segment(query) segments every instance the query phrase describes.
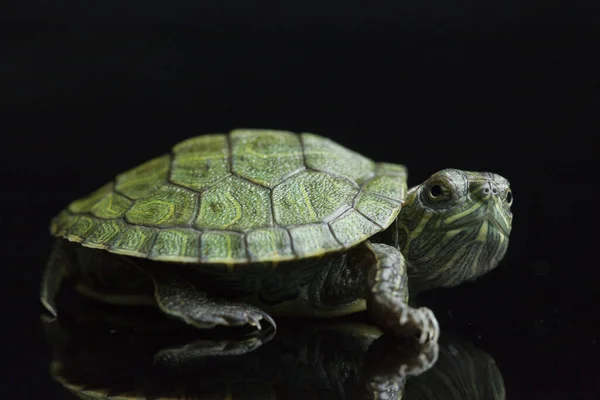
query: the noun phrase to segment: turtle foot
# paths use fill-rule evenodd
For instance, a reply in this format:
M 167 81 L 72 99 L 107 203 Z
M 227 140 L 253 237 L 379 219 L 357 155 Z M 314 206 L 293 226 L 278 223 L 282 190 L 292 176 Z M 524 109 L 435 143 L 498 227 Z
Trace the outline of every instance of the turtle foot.
M 218 326 L 238 327 L 248 325 L 252 326 L 258 330 L 262 329 L 261 322 L 267 322 L 275 329 L 276 324 L 269 314 L 259 308 L 243 302 L 235 302 L 224 299 L 210 297 L 205 293 L 197 290 L 187 281 L 178 276 L 156 273 L 152 275 L 155 283 L 155 295 L 159 308 L 166 314 L 183 321 L 195 327 L 202 329 L 209 329 Z
M 424 307 L 414 309 L 395 297 L 390 300 L 386 299 L 379 299 L 375 304 L 372 311 L 373 317 L 382 329 L 390 331 L 398 337 L 403 338 L 414 336 L 418 337 L 418 341 L 421 345 L 431 347 L 436 346 L 439 340 L 440 332 L 439 324 L 433 312 L 429 309 Z
M 425 307 L 415 309 L 407 306 L 399 307 L 400 315 L 399 322 L 401 328 L 408 325 L 410 329 L 414 329 L 420 331 L 419 338 L 419 343 L 421 344 L 432 343 L 437 345 L 440 333 L 439 325 L 437 319 L 432 311 Z
M 217 326 L 224 326 L 235 327 L 249 325 L 260 331 L 263 327 L 261 323 L 267 322 L 273 327 L 277 326 L 270 315 L 258 308 L 244 303 L 233 303 L 225 301 L 221 302 L 216 301 L 214 302 L 202 302 L 197 309 L 190 309 L 184 319 L 187 323 L 200 328 L 211 328 Z

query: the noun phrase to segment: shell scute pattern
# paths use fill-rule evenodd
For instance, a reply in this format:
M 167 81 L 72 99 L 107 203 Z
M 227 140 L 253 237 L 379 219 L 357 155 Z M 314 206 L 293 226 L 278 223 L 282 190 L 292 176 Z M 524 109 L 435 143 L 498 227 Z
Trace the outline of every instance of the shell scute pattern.
M 346 177 L 359 184 L 362 183 L 374 175 L 375 165 L 373 161 L 358 153 L 342 146 L 329 139 L 316 135 L 308 133 L 303 133 L 302 138 L 305 151 L 306 164 L 308 168 L 326 172 L 339 176 Z
M 330 224 L 333 232 L 339 241 L 346 246 L 363 241 L 383 229 L 378 225 L 363 215 L 354 208 L 350 208 Z
M 131 199 L 139 199 L 150 194 L 160 187 L 166 182 L 169 171 L 170 163 L 170 155 L 164 155 L 146 162 L 132 169 L 117 176 L 115 180 L 115 189 L 118 193 L 122 194 Z
M 107 249 L 112 252 L 164 261 L 233 264 L 289 260 L 300 257 L 320 256 L 329 252 L 344 250 L 389 226 L 398 213 L 406 192 L 406 169 L 400 165 L 375 162 L 330 140 L 313 134 L 263 130 L 236 130 L 228 134 L 211 134 L 189 139 L 174 146 L 171 153 L 153 159 L 119 175 L 112 181 L 84 198 L 73 202 L 54 219 L 51 225 L 51 233 L 90 247 Z
M 269 131 L 238 130 L 231 132 L 232 169 L 234 173 L 264 187 L 272 188 L 282 181 L 291 174 L 304 169 L 302 145 L 298 135 L 290 132 L 282 131 Z
M 355 204 L 356 210 L 371 221 L 382 227 L 386 227 L 390 225 L 397 216 L 397 212 L 391 212 L 398 208 L 398 203 L 390 198 L 379 196 L 376 193 L 364 191 L 359 196 Z
M 338 210 L 349 207 L 358 189 L 347 180 L 321 172 L 311 171 L 304 171 L 288 179 L 273 190 L 273 202 L 276 222 L 282 226 L 288 226 L 314 223 L 324 221 Z
M 250 231 L 246 236 L 247 249 L 250 260 L 261 260 L 268 259 L 289 258 L 294 257 L 290 235 L 286 229 L 280 228 L 263 228 Z
M 94 230 L 83 240 L 82 244 L 87 247 L 103 249 L 107 249 L 110 244 L 126 229 L 126 223 L 120 219 L 109 219 L 111 220 L 106 220 L 96 226 Z
M 150 253 L 149 258 L 160 261 L 178 261 L 180 260 L 192 262 L 198 260 L 199 254 L 200 232 L 194 229 L 178 228 L 168 228 L 159 230 L 155 241 Z
M 52 235 L 59 237 L 66 237 L 69 230 L 74 225 L 77 220 L 77 216 L 68 211 L 68 207 L 67 209 L 61 211 L 56 217 L 52 219 L 50 226 L 50 231 Z
M 130 199 L 121 194 L 115 192 L 111 192 L 93 205 L 89 210 L 92 215 L 101 219 L 111 219 L 123 217 L 127 211 L 133 206 L 133 200 Z
M 128 225 L 120 235 L 118 235 L 108 248 L 109 250 L 113 250 L 121 254 L 140 257 L 144 257 L 149 254 L 155 239 L 157 233 L 157 229 L 143 226 L 132 225 Z
M 125 214 L 126 222 L 133 225 L 144 225 L 158 227 L 187 226 L 191 223 L 197 206 L 198 196 L 193 192 L 184 188 L 171 185 L 165 184 L 150 195 L 136 201 Z
M 97 226 L 101 221 L 87 215 L 79 215 L 74 224 L 70 228 L 67 233 L 69 237 L 73 237 L 77 239 L 77 241 L 81 241 L 92 233 Z
M 109 182 L 93 192 L 88 196 L 74 201 L 69 204 L 67 208 L 70 212 L 75 213 L 85 213 L 90 212 L 90 210 L 108 194 L 112 193 L 114 189 L 114 182 Z
M 201 192 L 211 187 L 221 180 L 231 175 L 229 164 L 229 149 L 227 137 L 223 134 L 211 134 L 189 139 L 174 146 L 173 151 L 173 158 L 169 180 L 174 184 L 191 189 L 197 192 Z
M 341 243 L 335 238 L 329 225 L 327 224 L 310 224 L 306 225 L 301 225 L 289 228 L 290 235 L 293 241 L 296 254 L 301 257 L 307 257 L 314 254 L 324 253 L 336 250 L 342 248 Z
M 197 229 L 232 230 L 242 231 L 273 225 L 270 196 L 269 190 L 236 176 L 231 176 L 205 191 L 201 196 L 200 209 L 194 225 Z
M 202 238 L 200 246 L 200 259 L 206 262 L 215 263 L 224 263 L 229 264 L 239 262 L 247 262 L 247 256 L 245 243 L 243 234 L 238 232 L 216 231 L 210 231 L 202 234 Z

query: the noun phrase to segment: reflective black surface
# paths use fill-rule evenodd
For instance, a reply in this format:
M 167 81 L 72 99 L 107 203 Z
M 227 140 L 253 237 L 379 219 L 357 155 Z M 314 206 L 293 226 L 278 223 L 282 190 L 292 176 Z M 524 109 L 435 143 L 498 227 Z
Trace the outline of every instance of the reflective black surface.
M 592 3 L 505 2 L 458 6 L 443 2 L 373 6 L 305 4 L 301 11 L 275 3 L 268 7 L 240 5 L 148 5 L 143 11 L 105 2 L 95 8 L 69 2 L 39 6 L 25 0 L 10 12 L 1 12 L 0 112 L 2 116 L 1 204 L 4 335 L 3 369 L 6 395 L 17 399 L 74 399 L 49 373 L 53 355 L 40 321 L 39 278 L 50 251 L 49 219 L 70 201 L 102 185 L 118 173 L 166 151 L 175 142 L 196 134 L 247 126 L 318 132 L 377 160 L 401 162 L 408 166 L 410 183 L 417 184 L 436 170 L 447 167 L 494 171 L 510 179 L 514 195 L 514 226 L 508 253 L 499 268 L 472 284 L 423 294 L 421 302 L 434 310 L 444 331 L 477 348 L 494 359 L 503 378 L 507 399 L 597 399 L 600 392 L 598 358 L 598 219 L 597 174 L 599 111 L 598 11 Z
M 420 364 L 421 347 L 416 340 L 400 341 L 392 336 L 382 335 L 378 329 L 355 318 L 327 322 L 282 320 L 275 337 L 269 332 L 254 334 L 229 331 L 198 332 L 173 328 L 172 324 L 156 314 L 135 315 L 98 309 L 90 306 L 58 319 L 41 318 L 52 350 L 51 375 L 64 389 L 83 399 L 111 396 L 116 398 L 216 398 L 365 399 L 388 398 L 437 399 L 506 399 L 502 373 L 490 356 L 470 343 L 445 333 L 435 367 L 422 374 L 403 374 Z

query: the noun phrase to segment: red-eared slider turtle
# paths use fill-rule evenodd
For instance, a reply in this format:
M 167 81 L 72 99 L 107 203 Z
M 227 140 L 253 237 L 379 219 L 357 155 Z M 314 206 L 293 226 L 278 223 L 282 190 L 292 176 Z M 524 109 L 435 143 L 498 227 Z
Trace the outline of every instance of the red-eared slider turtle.
M 434 314 L 428 309 L 408 306 L 408 283 L 420 290 L 431 287 L 453 286 L 476 277 L 494 268 L 506 253 L 512 218 L 512 196 L 507 179 L 495 174 L 446 169 L 436 173 L 421 184 L 407 191 L 405 166 L 374 161 L 316 134 L 268 130 L 235 130 L 228 134 L 212 134 L 192 138 L 175 145 L 172 151 L 121 174 L 88 196 L 73 202 L 51 222 L 51 234 L 96 251 L 79 252 L 74 258 L 60 246 L 44 275 L 41 298 L 47 309 L 56 314 L 55 297 L 64 278 L 73 277 L 81 293 L 110 303 L 130 305 L 156 304 L 164 313 L 198 327 L 253 325 L 260 329 L 261 319 L 275 325 L 270 315 L 332 317 L 368 309 L 374 323 L 401 336 L 418 333 L 423 341 L 436 341 L 440 330 Z

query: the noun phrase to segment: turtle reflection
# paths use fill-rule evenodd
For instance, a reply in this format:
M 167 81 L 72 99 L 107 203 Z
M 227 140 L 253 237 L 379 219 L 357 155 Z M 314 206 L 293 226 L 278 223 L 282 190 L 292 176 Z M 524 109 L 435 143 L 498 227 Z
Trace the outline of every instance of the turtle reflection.
M 203 333 L 180 326 L 176 329 L 160 315 L 134 313 L 89 307 L 56 319 L 42 318 L 54 352 L 51 371 L 54 378 L 73 394 L 82 399 L 380 399 L 505 399 L 502 376 L 490 356 L 470 345 L 453 339 L 449 342 L 441 341 L 442 348 L 425 348 L 415 339 L 400 340 L 360 321 L 281 321 L 275 336 L 270 332 L 257 333 L 240 330 L 214 330 Z

